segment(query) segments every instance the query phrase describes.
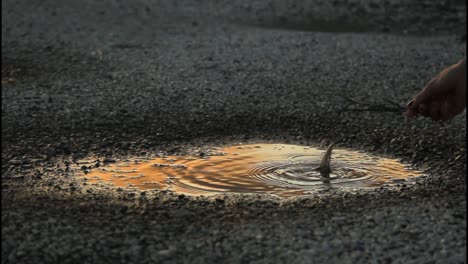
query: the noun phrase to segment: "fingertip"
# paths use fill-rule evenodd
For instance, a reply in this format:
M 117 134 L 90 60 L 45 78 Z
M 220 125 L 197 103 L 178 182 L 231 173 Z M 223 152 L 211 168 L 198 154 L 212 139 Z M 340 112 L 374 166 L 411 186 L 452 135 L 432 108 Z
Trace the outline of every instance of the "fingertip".
M 429 115 L 429 110 L 427 105 L 425 104 L 419 104 L 418 107 L 418 112 L 425 116 Z
M 411 109 L 409 109 L 404 113 L 403 113 L 405 117 L 409 118 L 413 118 L 417 116 L 418 114 L 417 112 Z
M 433 94 L 434 92 L 435 84 L 437 77 L 436 77 L 428 83 L 426 87 L 419 92 L 415 97 L 414 99 L 414 103 L 415 107 L 422 103 L 423 103 L 429 99 Z
M 411 100 L 411 101 L 407 103 L 407 107 L 410 108 L 413 106 L 414 102 L 414 100 Z
M 424 100 L 424 91 L 421 91 L 420 93 L 416 95 L 412 101 L 411 107 L 418 107 Z

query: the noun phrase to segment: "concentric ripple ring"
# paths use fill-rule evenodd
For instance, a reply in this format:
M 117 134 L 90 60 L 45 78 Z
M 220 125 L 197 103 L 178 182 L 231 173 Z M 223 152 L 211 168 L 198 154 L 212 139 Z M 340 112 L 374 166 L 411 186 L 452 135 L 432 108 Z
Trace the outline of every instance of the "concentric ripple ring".
M 119 162 L 93 169 L 86 174 L 79 173 L 78 177 L 84 178 L 90 184 L 100 186 L 104 185 L 134 189 L 146 190 L 151 189 L 168 190 L 189 195 L 210 195 L 222 193 L 267 193 L 282 196 L 300 195 L 309 193 L 329 185 L 342 188 L 370 188 L 422 175 L 420 171 L 410 169 L 408 165 L 403 164 L 394 159 L 380 157 L 357 151 L 335 148 L 332 153 L 330 183 L 325 183 L 316 169 L 319 165 L 325 150 L 306 146 L 282 144 L 252 144 L 227 147 L 222 150 L 216 149 L 213 154 L 203 158 L 192 156 L 180 156 L 162 157 L 151 160 L 135 159 L 124 162 Z

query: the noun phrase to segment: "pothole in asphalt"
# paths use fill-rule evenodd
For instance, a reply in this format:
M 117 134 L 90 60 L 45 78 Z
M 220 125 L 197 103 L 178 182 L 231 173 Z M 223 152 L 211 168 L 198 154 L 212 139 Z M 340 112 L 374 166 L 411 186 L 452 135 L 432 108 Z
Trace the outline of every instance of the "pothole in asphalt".
M 146 190 L 156 189 L 194 196 L 227 193 L 271 194 L 285 197 L 299 195 L 303 195 L 327 188 L 348 188 L 352 190 L 358 188 L 373 188 L 385 185 L 398 184 L 414 177 L 421 176 L 422 172 L 413 169 L 395 159 L 380 157 L 357 151 L 335 148 L 329 162 L 331 171 L 327 180 L 318 168 L 323 162 L 324 149 L 305 146 L 282 144 L 253 144 L 251 145 L 238 145 L 212 151 L 207 156 L 164 156 L 152 159 L 130 159 L 108 163 L 97 168 L 84 167 L 85 172 L 80 172 L 78 176 L 91 185 L 98 187 L 115 187 L 127 189 Z

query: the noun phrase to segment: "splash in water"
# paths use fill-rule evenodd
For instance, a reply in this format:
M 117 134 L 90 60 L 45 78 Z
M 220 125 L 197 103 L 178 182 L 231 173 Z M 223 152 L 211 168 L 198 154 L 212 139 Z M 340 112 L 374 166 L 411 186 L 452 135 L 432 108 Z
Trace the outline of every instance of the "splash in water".
M 145 190 L 151 189 L 168 190 L 189 195 L 207 195 L 223 193 L 266 193 L 284 196 L 289 196 L 309 193 L 329 185 L 336 187 L 357 187 L 366 188 L 379 186 L 386 183 L 401 181 L 413 176 L 419 176 L 421 172 L 412 170 L 407 166 L 393 159 L 383 158 L 356 151 L 340 149 L 334 149 L 330 162 L 332 169 L 329 173 L 327 181 L 324 181 L 320 170 L 316 170 L 323 163 L 322 158 L 325 150 L 304 146 L 280 144 L 256 144 L 227 147 L 214 156 L 209 156 L 204 158 L 188 156 L 175 156 L 159 158 L 152 160 L 134 160 L 130 162 L 119 162 L 98 168 L 87 174 L 80 175 L 88 180 L 92 184 L 108 184 L 112 186 Z

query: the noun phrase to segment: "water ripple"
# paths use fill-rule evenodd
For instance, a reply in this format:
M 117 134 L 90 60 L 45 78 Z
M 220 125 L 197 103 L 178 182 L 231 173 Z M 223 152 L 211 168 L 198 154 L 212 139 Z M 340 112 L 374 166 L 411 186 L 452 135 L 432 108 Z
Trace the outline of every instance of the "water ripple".
M 413 170 L 396 160 L 374 156 L 366 153 L 336 148 L 332 151 L 330 183 L 324 183 L 319 172 L 314 169 L 319 166 L 324 150 L 310 147 L 281 144 L 254 144 L 228 147 L 222 150 L 223 155 L 202 158 L 175 156 L 140 162 L 125 162 L 110 164 L 94 170 L 87 174 L 78 175 L 87 179 L 91 183 L 103 183 L 120 187 L 130 187 L 141 189 L 162 189 L 190 195 L 208 195 L 222 193 L 268 193 L 283 196 L 297 195 L 311 192 L 330 185 L 339 188 L 353 187 L 370 188 L 394 181 L 403 181 L 409 177 L 418 176 L 421 172 Z

